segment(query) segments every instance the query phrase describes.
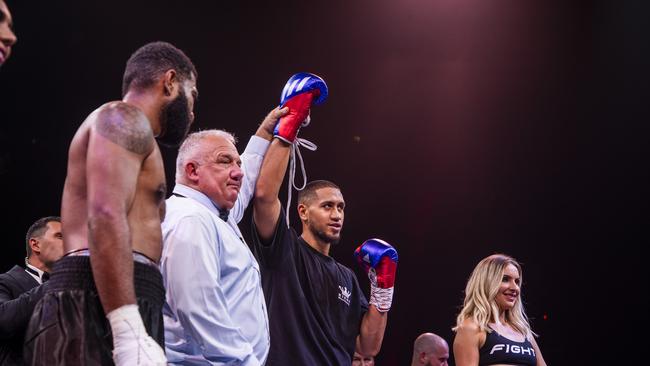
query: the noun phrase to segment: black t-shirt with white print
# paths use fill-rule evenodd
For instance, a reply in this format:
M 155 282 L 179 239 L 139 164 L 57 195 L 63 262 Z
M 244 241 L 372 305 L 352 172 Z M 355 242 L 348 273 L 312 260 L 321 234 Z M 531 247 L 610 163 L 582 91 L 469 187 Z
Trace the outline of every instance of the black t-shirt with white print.
M 263 243 L 259 237 L 254 221 L 251 248 L 259 263 L 261 270 L 263 288 L 268 310 L 270 326 L 271 346 L 266 365 L 270 366 L 283 365 L 350 365 L 363 314 L 368 310 L 368 304 L 355 275 L 351 270 L 312 248 L 291 228 L 287 228 L 283 209 L 280 215 L 273 239 L 270 243 Z

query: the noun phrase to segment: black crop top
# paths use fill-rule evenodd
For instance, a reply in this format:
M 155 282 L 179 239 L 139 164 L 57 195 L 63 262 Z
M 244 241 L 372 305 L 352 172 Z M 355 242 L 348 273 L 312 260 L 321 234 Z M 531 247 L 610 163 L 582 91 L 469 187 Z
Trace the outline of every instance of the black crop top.
M 529 366 L 536 366 L 536 359 L 535 351 L 531 343 L 526 339 L 522 342 L 516 342 L 504 337 L 494 330 L 486 334 L 486 339 L 484 344 L 479 350 L 479 366 L 488 365 L 503 364 Z

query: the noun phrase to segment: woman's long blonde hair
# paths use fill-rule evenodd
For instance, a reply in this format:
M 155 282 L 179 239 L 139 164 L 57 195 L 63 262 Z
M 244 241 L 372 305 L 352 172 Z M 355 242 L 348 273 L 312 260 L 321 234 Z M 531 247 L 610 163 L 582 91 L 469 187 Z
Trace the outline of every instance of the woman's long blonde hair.
M 512 257 L 502 254 L 495 254 L 482 259 L 474 269 L 466 285 L 464 302 L 463 307 L 458 316 L 456 326 L 452 328 L 455 332 L 464 320 L 470 318 L 479 326 L 482 331 L 491 332 L 488 323 L 495 323 L 499 321 L 499 308 L 495 300 L 502 280 L 505 267 L 512 263 L 517 269 L 520 276 L 520 289 L 523 284 L 523 275 L 520 264 Z M 525 336 L 533 335 L 528 319 L 523 308 L 520 291 L 513 308 L 505 312 L 506 323 Z

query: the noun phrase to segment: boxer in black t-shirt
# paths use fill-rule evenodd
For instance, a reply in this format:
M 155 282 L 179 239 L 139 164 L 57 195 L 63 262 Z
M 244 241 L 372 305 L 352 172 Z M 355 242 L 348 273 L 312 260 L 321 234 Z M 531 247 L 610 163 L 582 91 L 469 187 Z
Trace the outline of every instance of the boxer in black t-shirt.
M 300 236 L 284 221 L 284 211 L 278 198 L 278 193 L 286 171 L 291 145 L 285 139 L 275 138 L 268 150 L 257 182 L 254 204 L 252 249 L 260 264 L 263 288 L 269 313 L 271 344 L 267 365 L 350 365 L 355 349 L 364 356 L 375 356 L 381 347 L 392 297 L 392 288 L 396 265 L 396 251 L 383 241 L 380 246 L 388 246 L 394 257 L 384 261 L 384 254 L 375 255 L 379 252 L 376 242 L 369 244 L 374 252 L 370 254 L 371 260 L 363 267 L 373 274 L 370 306 L 367 301 L 353 272 L 329 256 L 330 247 L 339 241 L 344 220 L 345 204 L 341 190 L 329 181 L 315 181 L 307 184 L 298 197 L 298 211 L 302 224 L 302 232 Z M 358 258 L 368 259 L 365 242 L 358 252 L 362 254 Z M 383 264 L 394 261 L 388 267 Z M 384 288 L 387 282 L 391 288 Z

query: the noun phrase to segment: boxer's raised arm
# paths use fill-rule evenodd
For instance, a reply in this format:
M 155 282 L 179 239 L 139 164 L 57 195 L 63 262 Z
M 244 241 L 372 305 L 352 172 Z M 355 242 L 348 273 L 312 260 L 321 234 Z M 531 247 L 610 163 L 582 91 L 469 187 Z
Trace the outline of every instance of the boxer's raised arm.
M 272 238 L 277 222 L 280 217 L 281 204 L 278 198 L 279 191 L 285 175 L 290 153 L 290 145 L 284 141 L 279 139 L 274 139 L 271 144 L 266 154 L 260 171 L 260 175 L 257 181 L 255 193 L 253 217 L 259 236 L 262 240 L 267 241 Z

